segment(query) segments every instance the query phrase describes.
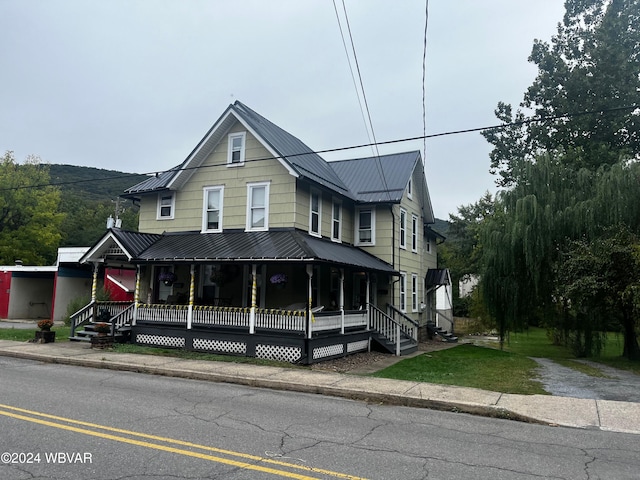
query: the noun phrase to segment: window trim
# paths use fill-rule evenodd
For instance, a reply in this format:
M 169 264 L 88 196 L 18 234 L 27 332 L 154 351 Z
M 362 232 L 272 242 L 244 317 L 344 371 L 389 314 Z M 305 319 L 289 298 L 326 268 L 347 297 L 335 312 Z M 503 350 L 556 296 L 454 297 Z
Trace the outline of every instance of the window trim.
M 407 273 L 400 271 L 399 294 L 399 308 L 402 313 L 407 313 Z
M 418 221 L 419 219 L 417 215 L 413 214 L 412 215 L 412 231 L 411 235 L 412 241 L 412 252 L 417 253 L 419 248 L 418 241 L 419 240 L 418 233 Z
M 162 192 L 158 193 L 157 200 L 157 213 L 156 220 L 170 220 L 174 219 L 175 211 L 175 200 L 176 194 L 172 190 L 167 193 Z M 168 206 L 162 204 L 162 198 L 171 197 L 170 205 L 168 205 L 170 209 L 170 214 L 165 216 L 162 215 L 162 208 Z
M 201 233 L 219 233 L 223 231 L 223 220 L 224 198 L 224 186 L 208 186 L 203 188 L 203 200 L 202 223 L 202 228 Z M 211 191 L 219 191 L 219 209 L 218 207 L 219 215 L 219 227 L 215 229 L 208 228 L 208 196 Z
M 309 201 L 309 234 L 314 236 L 321 237 L 322 235 L 322 194 L 320 190 L 311 187 Z M 316 194 L 318 198 L 318 211 L 314 213 L 313 206 L 313 198 Z M 313 223 L 314 215 L 317 215 L 317 226 L 318 230 L 316 231 L 313 230 Z
M 246 140 L 246 132 L 242 132 L 230 133 L 228 136 L 227 166 L 232 167 L 243 166 L 245 162 Z M 238 162 L 233 162 L 233 140 L 237 138 L 242 138 L 242 144 L 240 150 L 240 158 Z
M 245 231 L 269 231 L 269 198 L 270 182 L 254 182 L 247 184 L 247 198 L 246 221 L 246 226 Z M 253 208 L 259 208 L 252 206 L 253 192 L 255 188 L 264 188 L 265 190 L 264 220 L 264 226 L 260 227 L 252 227 L 251 222 Z
M 412 312 L 419 312 L 419 292 L 418 275 L 412 272 L 412 279 L 411 277 L 412 285 L 412 290 L 411 294 L 412 302 L 411 300 L 412 308 Z
M 338 199 L 333 199 L 332 203 L 331 224 L 331 240 L 337 242 L 342 242 L 343 211 L 342 204 Z M 338 234 L 339 235 L 335 236 L 335 225 L 337 221 L 338 227 Z M 336 208 L 337 206 L 338 210 L 339 218 L 337 219 L 335 218 Z
M 407 198 L 409 199 L 413 199 L 412 177 L 410 177 L 407 187 Z
M 406 250 L 407 246 L 407 212 L 404 208 L 400 208 L 399 225 L 399 247 Z
M 376 238 L 375 237 L 376 232 L 375 226 L 376 210 L 374 206 L 368 207 L 361 207 L 356 209 L 355 246 L 374 246 Z M 365 242 L 360 240 L 360 215 L 362 211 L 367 211 L 367 210 L 371 212 L 371 242 Z

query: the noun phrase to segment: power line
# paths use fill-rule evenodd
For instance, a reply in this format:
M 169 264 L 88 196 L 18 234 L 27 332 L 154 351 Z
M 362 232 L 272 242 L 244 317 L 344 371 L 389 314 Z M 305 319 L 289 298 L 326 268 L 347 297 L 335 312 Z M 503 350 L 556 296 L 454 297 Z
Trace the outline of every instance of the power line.
M 533 123 L 544 122 L 590 115 L 639 110 L 640 105 L 630 105 L 606 109 L 562 114 L 552 116 L 534 117 L 528 118 L 518 121 L 487 126 L 456 130 L 378 142 L 374 146 L 388 145 L 461 134 L 479 132 L 489 130 L 501 129 L 513 126 L 521 126 Z M 55 183 L 0 188 L 0 192 L 5 191 L 33 188 L 41 188 L 53 186 L 59 186 L 82 183 L 125 178 L 142 175 L 153 176 L 158 176 L 171 171 L 176 172 L 194 170 L 201 168 L 224 166 L 227 162 L 205 166 L 185 167 L 175 167 L 167 170 L 142 173 L 124 173 L 120 175 L 100 178 L 79 180 Z M 311 154 L 333 153 L 343 151 L 373 147 L 373 143 L 362 144 L 287 155 L 262 157 L 244 161 L 248 163 L 278 159 L 284 159 Z

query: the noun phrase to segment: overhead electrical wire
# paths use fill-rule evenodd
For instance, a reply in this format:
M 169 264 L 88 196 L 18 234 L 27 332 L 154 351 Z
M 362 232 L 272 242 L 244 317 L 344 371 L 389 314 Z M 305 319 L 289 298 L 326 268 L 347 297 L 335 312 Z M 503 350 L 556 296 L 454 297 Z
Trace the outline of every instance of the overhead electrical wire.
M 487 126 L 456 130 L 378 142 L 375 145 L 387 145 L 462 134 L 501 129 L 514 126 L 521 126 L 533 123 L 543 122 L 589 115 L 596 115 L 617 112 L 640 110 L 640 105 L 627 105 L 608 109 L 569 113 L 543 117 L 531 117 L 518 121 Z M 129 173 L 108 177 L 63 182 L 0 188 L 0 192 L 31 188 L 41 188 L 53 186 L 60 186 L 95 181 L 100 181 L 125 178 L 143 175 L 150 176 L 156 176 L 173 171 L 186 171 L 213 167 L 224 166 L 226 163 L 189 167 L 174 167 L 166 170 L 141 173 Z M 254 159 L 245 160 L 245 163 L 290 158 L 311 154 L 331 153 L 356 149 L 367 148 L 375 146 L 371 143 L 320 150 L 288 155 L 262 157 Z

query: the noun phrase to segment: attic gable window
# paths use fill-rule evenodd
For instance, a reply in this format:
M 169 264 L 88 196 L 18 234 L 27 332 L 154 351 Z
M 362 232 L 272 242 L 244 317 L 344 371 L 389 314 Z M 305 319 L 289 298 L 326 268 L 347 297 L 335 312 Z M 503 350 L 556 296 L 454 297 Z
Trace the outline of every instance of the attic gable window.
M 239 166 L 244 164 L 245 160 L 245 154 L 246 132 L 241 132 L 239 133 L 233 133 L 228 136 L 228 158 L 227 162 L 229 166 Z
M 174 219 L 175 197 L 174 193 L 161 193 L 158 195 L 157 206 L 157 219 L 159 220 L 170 219 Z
M 408 199 L 412 199 L 413 197 L 413 191 L 412 182 L 412 178 L 410 178 L 407 187 L 407 195 Z

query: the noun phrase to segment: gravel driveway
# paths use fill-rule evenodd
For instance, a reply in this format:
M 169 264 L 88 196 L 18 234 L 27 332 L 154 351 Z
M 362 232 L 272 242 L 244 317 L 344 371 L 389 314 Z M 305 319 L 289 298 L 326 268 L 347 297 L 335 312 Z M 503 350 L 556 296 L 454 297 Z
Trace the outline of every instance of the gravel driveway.
M 640 403 L 640 375 L 595 363 L 582 360 L 575 360 L 589 365 L 602 371 L 608 378 L 593 377 L 556 363 L 548 359 L 540 358 L 532 358 L 541 366 L 538 370 L 539 380 L 542 384 L 544 389 L 552 395 L 578 398 L 635 402 Z

